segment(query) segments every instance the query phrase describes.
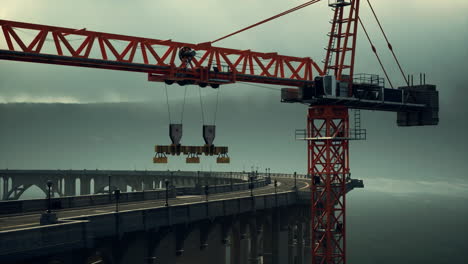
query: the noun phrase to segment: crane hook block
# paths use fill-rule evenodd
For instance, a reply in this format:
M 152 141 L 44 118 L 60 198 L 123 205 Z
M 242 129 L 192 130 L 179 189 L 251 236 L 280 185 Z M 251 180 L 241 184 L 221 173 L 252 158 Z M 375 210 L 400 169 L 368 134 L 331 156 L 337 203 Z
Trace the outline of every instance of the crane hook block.
M 169 134 L 173 145 L 180 145 L 180 143 L 182 136 L 182 124 L 170 124 L 169 127 Z
M 213 140 L 214 142 L 215 136 L 216 126 L 214 125 L 203 125 L 203 138 L 205 142 L 205 144 L 209 146 L 213 145 Z

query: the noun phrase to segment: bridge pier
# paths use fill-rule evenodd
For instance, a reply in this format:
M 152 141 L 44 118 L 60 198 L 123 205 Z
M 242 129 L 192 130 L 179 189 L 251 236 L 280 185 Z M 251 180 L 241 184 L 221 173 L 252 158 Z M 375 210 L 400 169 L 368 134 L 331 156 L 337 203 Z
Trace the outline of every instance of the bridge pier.
M 86 176 L 82 177 L 80 177 L 80 195 L 87 195 L 91 194 L 90 185 L 91 181 L 90 177 Z
M 248 264 L 248 261 L 250 257 L 250 252 L 251 242 L 250 238 L 251 234 L 250 235 L 249 221 L 247 217 L 246 216 L 244 220 L 243 218 L 240 222 L 240 264 Z
M 304 256 L 303 258 L 304 248 L 304 241 L 303 236 L 304 238 L 303 231 L 303 224 L 304 223 L 300 222 L 295 226 L 297 226 L 296 231 L 296 259 L 294 263 L 297 264 L 303 264 Z
M 125 235 L 119 240 L 119 244 L 117 248 L 113 250 L 115 257 L 115 264 L 136 263 L 147 263 L 147 248 L 148 240 L 146 234 L 142 232 L 139 232 L 134 234 L 129 235 Z
M 164 236 L 158 244 L 157 248 L 156 248 L 154 256 L 156 257 L 156 263 L 176 263 L 176 236 L 175 232 L 171 232 Z
M 240 228 L 240 224 L 238 221 L 234 223 L 233 224 L 231 228 L 230 249 L 230 263 L 234 264 L 235 263 L 240 263 L 240 259 L 241 253 L 240 254 L 241 248 L 240 250 L 241 233 Z
M 312 254 L 311 239 L 311 223 L 310 219 L 307 219 L 305 222 L 304 235 L 304 240 L 303 255 L 304 257 L 303 262 L 306 263 L 311 263 Z
M 70 177 L 65 180 L 65 196 L 75 196 L 76 194 L 76 179 Z
M 266 219 L 263 230 L 263 264 L 276 264 L 274 261 L 274 247 L 275 239 L 273 233 L 272 216 L 270 213 Z
M 295 229 L 293 225 L 289 225 L 288 227 L 287 240 L 288 245 L 287 246 L 288 251 L 287 254 L 288 258 L 288 262 L 286 263 L 293 264 L 295 263 L 295 253 L 294 255 L 295 244 L 294 237 Z
M 288 251 L 289 244 L 288 235 L 289 231 L 288 222 L 287 216 L 285 216 L 286 210 L 279 210 L 277 219 L 276 218 L 277 223 L 275 223 L 275 227 L 274 227 L 277 234 L 276 236 L 277 238 L 276 242 L 275 247 L 277 254 L 276 259 L 278 260 L 278 264 L 288 263 L 289 249 Z
M 9 181 L 8 177 L 2 177 L 3 181 L 3 185 L 2 200 L 7 200 L 7 195 L 9 192 Z
M 250 242 L 249 259 L 248 263 L 251 264 L 258 264 L 260 259 L 259 256 L 259 241 L 258 239 L 259 235 L 259 231 L 257 223 L 257 220 L 255 216 L 252 216 L 249 225 Z

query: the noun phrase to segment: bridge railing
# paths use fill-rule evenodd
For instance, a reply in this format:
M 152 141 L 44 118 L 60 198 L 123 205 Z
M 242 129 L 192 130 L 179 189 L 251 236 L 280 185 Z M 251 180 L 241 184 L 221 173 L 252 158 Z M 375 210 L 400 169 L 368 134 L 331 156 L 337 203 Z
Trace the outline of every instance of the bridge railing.
M 116 202 L 114 195 L 108 194 L 96 194 L 92 195 L 71 196 L 56 198 L 51 198 L 51 205 L 53 210 L 91 206 L 95 206 L 108 204 Z M 32 199 L 28 200 L 0 201 L 0 215 L 15 214 L 45 210 L 47 209 L 48 203 L 48 199 Z M 165 190 L 147 190 L 149 191 L 129 192 L 122 192 L 119 198 L 119 202 L 123 203 L 132 202 L 136 202 L 148 200 L 152 200 L 165 199 L 166 194 Z M 209 194 L 213 194 L 220 193 L 243 190 L 249 189 L 248 182 L 243 182 L 241 183 L 232 183 L 220 185 L 213 185 L 209 186 Z M 178 195 L 204 195 L 204 189 L 202 185 L 197 185 L 194 187 L 181 187 L 171 188 L 168 198 L 174 198 Z M 270 183 L 269 179 L 264 178 L 254 182 L 254 188 L 264 187 Z

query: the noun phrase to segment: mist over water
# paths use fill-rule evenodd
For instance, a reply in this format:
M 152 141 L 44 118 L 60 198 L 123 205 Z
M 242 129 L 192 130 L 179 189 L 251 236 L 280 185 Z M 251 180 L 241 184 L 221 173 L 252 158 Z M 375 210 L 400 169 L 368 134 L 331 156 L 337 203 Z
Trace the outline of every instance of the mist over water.
M 444 195 L 428 194 L 411 194 L 403 197 L 388 193 L 371 191 L 365 189 L 354 191 L 348 195 L 347 200 L 348 250 L 350 263 L 361 263 L 365 264 L 378 263 L 386 264 L 395 263 L 464 263 L 468 257 L 468 242 L 466 238 L 468 231 L 468 211 L 466 207 L 468 199 Z

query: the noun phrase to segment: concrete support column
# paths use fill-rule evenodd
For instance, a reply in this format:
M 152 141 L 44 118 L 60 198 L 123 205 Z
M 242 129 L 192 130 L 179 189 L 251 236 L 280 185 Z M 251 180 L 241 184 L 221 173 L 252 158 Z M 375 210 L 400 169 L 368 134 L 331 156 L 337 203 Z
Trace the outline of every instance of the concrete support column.
M 240 226 L 240 258 L 238 263 L 241 264 L 248 264 L 249 255 L 250 243 L 251 242 L 249 238 L 248 230 L 248 226 L 249 226 L 247 221 L 241 221 Z
M 8 186 L 8 177 L 3 177 L 3 187 L 2 200 L 6 200 L 7 199 L 7 195 L 9 191 Z
M 113 249 L 119 251 L 116 257 L 116 263 L 126 264 L 127 263 L 147 263 L 147 245 L 148 241 L 145 232 L 140 233 L 126 234 L 119 242 L 118 248 Z
M 144 181 L 144 189 L 142 190 L 152 190 L 153 188 L 153 179 L 148 177 L 145 177 L 143 183 Z
M 164 238 L 159 244 L 155 254 L 156 258 L 156 263 L 168 263 L 172 264 L 176 263 L 176 236 L 175 232 L 170 232 L 172 233 L 167 234 Z
M 278 261 L 273 263 L 278 264 L 283 264 L 288 263 L 288 234 L 289 232 L 287 222 L 287 215 L 280 214 L 281 210 L 278 210 L 276 219 L 274 219 L 274 229 L 275 227 L 274 234 L 275 239 L 274 250 L 275 248 L 274 255 L 274 260 Z
M 75 196 L 76 194 L 76 180 L 75 178 L 70 176 L 65 179 L 65 196 Z
M 201 256 L 204 261 L 200 263 L 213 263 L 226 264 L 226 245 L 222 241 L 222 227 L 219 225 L 215 225 L 210 233 L 208 241 L 208 246 L 205 250 L 201 252 Z
M 89 195 L 90 193 L 90 177 L 81 177 L 80 180 L 80 195 Z
M 275 263 L 273 259 L 274 257 L 274 249 L 275 239 L 273 233 L 272 216 L 266 223 L 264 226 L 263 231 L 263 264 L 273 264 Z
M 249 256 L 249 251 L 251 240 L 247 237 L 244 238 L 241 238 L 240 243 L 240 260 L 239 264 L 248 264 Z
M 234 227 L 233 225 L 231 236 L 231 241 L 230 262 L 231 264 L 235 264 L 240 263 L 240 259 L 241 253 L 240 251 L 241 235 L 239 223 L 236 223 Z
M 258 225 L 257 221 L 255 217 L 251 217 L 249 228 L 250 238 L 250 242 L 249 263 L 252 264 L 256 264 L 260 263 L 259 252 L 259 232 Z
M 304 248 L 303 252 L 304 256 L 304 264 L 311 263 L 312 255 L 311 235 L 311 222 L 312 221 L 308 220 L 305 222 L 304 235 Z
M 303 236 L 304 238 L 303 229 L 303 223 L 301 222 L 297 224 L 296 241 L 296 259 L 295 264 L 303 264 L 304 259 L 303 255 L 304 251 L 304 241 Z
M 295 254 L 294 253 L 295 246 L 294 235 L 295 231 L 295 227 L 290 225 L 289 227 L 288 238 L 287 237 L 288 245 L 288 263 L 290 264 L 294 264 Z
M 59 178 L 55 177 L 48 180 L 51 180 L 53 185 L 52 186 L 52 197 L 56 197 L 55 196 L 56 191 L 59 195 L 62 193 L 61 188 L 61 182 Z
M 185 249 L 185 243 L 191 231 L 190 228 L 182 224 L 175 226 L 175 231 L 174 231 L 176 239 L 176 255 L 178 256 L 182 255 Z
M 150 264 L 155 264 L 164 263 L 162 262 L 161 261 L 161 257 L 158 251 L 160 251 L 160 246 L 165 237 L 169 234 L 170 234 L 170 229 L 168 228 L 163 228 L 157 231 L 152 231 L 146 232 L 146 243 L 145 258 L 146 262 L 144 262 Z

